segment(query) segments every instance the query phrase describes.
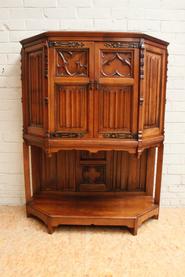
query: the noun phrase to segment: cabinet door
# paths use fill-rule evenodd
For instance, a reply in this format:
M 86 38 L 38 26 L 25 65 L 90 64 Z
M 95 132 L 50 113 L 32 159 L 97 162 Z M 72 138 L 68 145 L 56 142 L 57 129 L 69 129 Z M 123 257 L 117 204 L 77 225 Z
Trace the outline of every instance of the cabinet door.
M 136 42 L 97 42 L 95 46 L 95 77 L 96 81 L 95 100 L 95 111 L 94 126 L 95 136 L 101 138 L 136 139 L 137 127 L 138 97 L 138 77 L 139 55 L 139 44 Z
M 53 131 L 55 136 L 66 138 L 87 138 L 92 136 L 93 130 L 93 100 L 92 102 L 93 88 L 91 85 L 93 78 L 94 70 L 94 43 L 81 41 L 59 41 L 54 43 L 51 56 L 54 58 L 54 66 L 52 70 L 54 77 L 54 81 L 53 86 L 54 90 L 53 94 L 54 96 L 53 107 L 54 109 L 53 118 L 54 125 L 50 127 Z

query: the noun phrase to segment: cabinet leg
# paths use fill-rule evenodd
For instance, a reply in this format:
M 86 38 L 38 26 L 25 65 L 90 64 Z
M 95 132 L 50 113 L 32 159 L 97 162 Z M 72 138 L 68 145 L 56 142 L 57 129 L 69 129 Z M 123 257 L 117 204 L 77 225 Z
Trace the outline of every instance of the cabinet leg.
M 30 218 L 31 216 L 31 215 L 27 210 L 26 213 L 27 218 Z
M 48 233 L 48 234 L 52 234 L 55 230 L 55 227 L 54 227 L 50 224 L 47 225 Z
M 29 212 L 27 206 L 26 208 L 26 214 L 27 218 L 30 218 L 31 217 L 31 213 Z
M 159 214 L 155 215 L 152 217 L 157 220 L 159 219 Z
M 138 228 L 136 225 L 135 227 L 131 228 L 130 229 L 131 234 L 135 236 L 136 234 L 137 236 Z

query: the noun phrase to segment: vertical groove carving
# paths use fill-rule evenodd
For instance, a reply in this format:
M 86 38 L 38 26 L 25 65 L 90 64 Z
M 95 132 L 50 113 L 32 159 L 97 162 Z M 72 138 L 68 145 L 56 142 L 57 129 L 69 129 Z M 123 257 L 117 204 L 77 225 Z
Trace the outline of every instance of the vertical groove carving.
M 86 86 L 75 87 L 71 86 L 59 86 L 57 87 L 56 108 L 56 124 L 59 130 L 63 130 L 68 129 L 75 128 L 80 130 L 81 129 L 85 130 L 87 127 L 87 111 L 88 99 L 87 90 Z
M 29 54 L 29 103 L 29 107 L 30 125 L 37 126 L 42 126 L 43 124 L 43 80 L 42 76 L 43 64 L 43 55 L 42 50 L 38 50 L 40 51 L 34 52 Z
M 79 189 L 84 191 L 87 190 L 99 190 L 104 191 L 108 190 L 113 191 L 145 191 L 146 187 L 147 161 L 148 150 L 143 151 L 143 152 L 139 159 L 134 155 L 130 155 L 126 152 L 122 151 L 114 151 L 107 153 L 103 151 L 94 154 L 84 151 L 76 151 L 60 151 L 48 158 L 44 152 L 40 152 L 42 160 L 42 169 L 43 175 L 41 185 L 41 190 L 75 191 Z
M 130 131 L 131 124 L 131 120 L 130 116 L 131 112 L 131 108 L 132 88 L 130 87 L 116 87 L 108 88 L 104 87 L 100 93 L 99 100 L 100 121 L 99 122 L 100 127 L 100 131 L 113 130 L 121 130 Z
M 145 52 L 144 47 L 145 49 L 144 43 L 144 39 L 141 39 L 140 44 L 140 79 L 144 79 L 144 50 Z
M 61 151 L 56 154 L 57 156 L 57 176 L 58 180 L 57 184 L 58 190 L 65 191 L 75 191 L 76 187 L 76 151 Z
M 161 73 L 161 55 L 151 52 L 147 51 L 146 60 L 146 69 L 148 73 L 146 77 L 145 98 L 145 105 L 144 124 L 144 128 L 148 128 L 157 127 L 159 126 L 160 108 L 160 99 L 161 81 L 161 77 L 160 79 Z
M 146 151 L 144 151 L 139 159 L 134 155 L 130 156 L 127 152 L 119 151 L 113 151 L 113 157 L 111 161 L 112 167 L 112 190 L 115 191 L 143 191 L 145 190 L 146 180 Z

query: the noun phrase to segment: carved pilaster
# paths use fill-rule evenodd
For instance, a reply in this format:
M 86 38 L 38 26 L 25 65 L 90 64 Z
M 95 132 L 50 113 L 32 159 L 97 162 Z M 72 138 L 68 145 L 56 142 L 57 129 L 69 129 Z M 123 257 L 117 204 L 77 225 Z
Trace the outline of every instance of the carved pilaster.
M 47 78 L 48 78 L 48 47 L 46 44 L 44 47 L 44 77 Z
M 140 44 L 140 79 L 144 79 L 144 47 L 145 49 L 144 43 L 144 39 L 141 39 Z

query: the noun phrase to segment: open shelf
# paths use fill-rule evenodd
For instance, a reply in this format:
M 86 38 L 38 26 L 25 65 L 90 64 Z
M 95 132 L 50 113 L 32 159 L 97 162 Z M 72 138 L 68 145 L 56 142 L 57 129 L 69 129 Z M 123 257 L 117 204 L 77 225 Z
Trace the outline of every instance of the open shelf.
M 137 234 L 137 229 L 146 219 L 153 217 L 158 218 L 159 207 L 155 204 L 153 199 L 151 196 L 139 195 L 126 195 L 118 193 L 107 193 L 106 196 L 102 193 L 90 195 L 78 193 L 74 194 L 48 195 L 39 195 L 33 198 L 27 205 L 27 212 L 28 216 L 33 215 L 41 219 L 48 227 L 48 232 L 51 234 L 58 225 L 101 225 L 124 226 L 128 226 L 134 235 Z

